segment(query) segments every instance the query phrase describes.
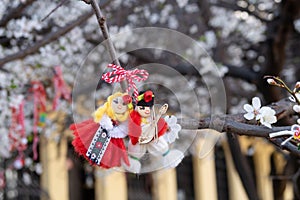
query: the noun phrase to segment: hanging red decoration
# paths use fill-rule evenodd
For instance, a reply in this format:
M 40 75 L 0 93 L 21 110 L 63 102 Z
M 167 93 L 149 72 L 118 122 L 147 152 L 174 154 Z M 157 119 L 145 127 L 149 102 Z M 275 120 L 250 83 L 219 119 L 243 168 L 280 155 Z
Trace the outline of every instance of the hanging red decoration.
M 59 99 L 63 98 L 64 99 L 68 101 L 72 100 L 71 99 L 71 92 L 69 88 L 67 86 L 63 78 L 63 76 L 62 71 L 60 66 L 55 66 L 53 70 L 54 72 L 53 82 L 55 91 L 55 95 L 53 100 L 52 109 L 55 110 L 56 110 L 58 105 Z

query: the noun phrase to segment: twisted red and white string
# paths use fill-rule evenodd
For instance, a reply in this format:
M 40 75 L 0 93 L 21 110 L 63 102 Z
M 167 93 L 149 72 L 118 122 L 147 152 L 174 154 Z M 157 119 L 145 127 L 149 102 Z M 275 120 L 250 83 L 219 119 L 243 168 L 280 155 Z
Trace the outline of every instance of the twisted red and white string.
M 60 98 L 64 98 L 65 100 L 70 101 L 71 99 L 71 92 L 65 83 L 64 79 L 63 78 L 63 74 L 61 69 L 60 66 L 55 66 L 54 69 L 53 68 L 55 74 L 54 75 L 53 80 L 55 91 L 55 96 L 53 100 L 52 110 L 56 110 L 58 103 Z
M 32 86 L 31 91 L 33 92 L 34 104 L 34 117 L 33 115 L 34 120 L 33 129 L 34 136 L 33 141 L 33 159 L 36 160 L 37 160 L 38 156 L 37 147 L 39 139 L 38 136 L 38 130 L 37 128 L 39 120 L 39 114 L 46 111 L 46 93 L 43 84 L 39 81 L 32 81 Z
M 112 72 L 108 72 L 102 75 L 102 79 L 108 83 L 114 83 L 124 81 L 126 80 L 128 83 L 128 87 L 126 90 L 127 94 L 128 93 L 132 90 L 133 90 L 133 94 L 135 99 L 137 100 L 138 94 L 138 90 L 136 85 L 134 81 L 139 81 L 137 82 L 144 81 L 148 78 L 149 74 L 146 70 L 132 69 L 134 70 L 126 70 L 120 66 L 112 64 L 110 64 L 109 63 L 108 68 L 112 68 L 113 70 Z
M 24 100 L 22 100 L 18 106 L 14 107 L 11 108 L 12 114 L 11 120 L 11 124 L 9 130 L 9 137 L 11 141 L 11 150 L 16 149 L 21 153 L 27 148 L 27 144 L 25 144 L 23 143 L 23 139 L 26 138 L 25 132 L 24 113 Z

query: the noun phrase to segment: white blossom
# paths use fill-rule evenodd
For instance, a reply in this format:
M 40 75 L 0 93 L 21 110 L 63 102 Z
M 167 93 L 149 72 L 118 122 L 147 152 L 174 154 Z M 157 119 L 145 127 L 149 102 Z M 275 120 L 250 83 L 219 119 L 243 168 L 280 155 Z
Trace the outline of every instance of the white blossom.
M 165 5 L 160 14 L 160 23 L 165 23 L 168 19 L 172 10 L 173 10 L 173 7 L 172 6 L 168 4 L 169 5 Z
M 10 107 L 14 108 L 18 108 L 18 107 L 24 98 L 24 96 L 22 95 L 15 95 L 11 96 L 9 104 Z
M 300 19 L 298 19 L 294 21 L 294 27 L 298 32 L 299 34 L 300 32 Z
M 35 166 L 35 170 L 37 174 L 41 175 L 43 173 L 43 169 L 41 164 L 39 163 L 38 162 Z
M 175 16 L 174 15 L 170 15 L 172 16 L 169 16 L 168 21 L 168 27 L 172 29 L 177 29 L 179 27 L 179 23 Z
M 276 123 L 277 121 L 277 119 L 275 115 L 277 113 L 272 108 L 265 106 L 261 107 L 261 102 L 259 98 L 258 97 L 254 97 L 252 100 L 252 105 L 248 104 L 245 104 L 244 106 L 244 110 L 248 113 L 244 114 L 244 116 L 247 120 L 251 120 L 255 118 L 258 121 L 263 125 L 269 128 L 271 128 L 271 124 Z
M 217 39 L 215 33 L 212 31 L 206 31 L 205 34 L 205 39 L 206 49 L 210 49 L 216 46 L 217 44 Z
M 259 115 L 258 113 L 257 117 L 261 124 L 269 128 L 272 128 L 271 124 L 276 123 L 277 121 L 277 119 L 275 115 L 276 114 L 275 110 L 272 109 L 272 108 L 264 106 L 265 107 L 262 107 L 259 111 Z
M 149 21 L 150 19 L 150 23 L 154 24 L 158 22 L 160 18 L 160 17 L 157 13 L 153 13 L 150 17 Z
M 199 11 L 199 8 L 196 3 L 192 3 L 194 4 L 189 4 L 185 6 L 185 11 L 189 14 L 194 13 Z
M 23 168 L 24 165 L 24 161 L 22 157 L 18 157 L 14 162 L 13 165 L 15 169 L 19 169 Z
M 293 108 L 294 111 L 298 113 L 300 113 L 300 105 L 294 105 Z
M 247 120 L 251 120 L 255 118 L 259 113 L 259 109 L 261 108 L 261 102 L 259 98 L 258 97 L 254 97 L 252 100 L 252 105 L 248 104 L 245 104 L 243 108 L 244 108 L 244 110 L 248 113 L 244 114 L 244 116 Z M 257 118 L 256 120 L 258 120 Z
M 195 24 L 191 26 L 189 30 L 189 33 L 192 34 L 196 33 L 198 30 L 198 26 Z
M 8 158 L 10 155 L 10 144 L 7 131 L 3 128 L 0 128 L 0 156 L 6 158 Z
M 179 8 L 181 8 L 185 7 L 188 3 L 189 0 L 176 0 L 177 4 L 178 4 Z
M 32 179 L 30 175 L 26 172 L 24 172 L 23 175 L 22 179 L 23 179 L 24 184 L 28 186 L 32 184 Z

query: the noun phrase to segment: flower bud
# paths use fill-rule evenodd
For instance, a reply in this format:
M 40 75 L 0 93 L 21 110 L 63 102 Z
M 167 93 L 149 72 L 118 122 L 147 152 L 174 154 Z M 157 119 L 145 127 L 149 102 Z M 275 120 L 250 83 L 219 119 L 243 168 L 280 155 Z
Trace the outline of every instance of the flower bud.
M 273 85 L 277 85 L 277 84 L 275 80 L 271 78 L 268 78 L 267 80 L 268 84 Z

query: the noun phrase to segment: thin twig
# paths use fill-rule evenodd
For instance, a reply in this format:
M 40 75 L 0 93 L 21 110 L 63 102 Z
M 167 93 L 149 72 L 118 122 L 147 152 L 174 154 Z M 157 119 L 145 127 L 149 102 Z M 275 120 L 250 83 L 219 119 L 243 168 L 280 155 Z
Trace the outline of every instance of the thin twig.
M 112 42 L 109 34 L 107 25 L 106 20 L 104 16 L 101 11 L 100 7 L 97 2 L 96 0 L 91 0 L 87 2 L 85 1 L 83 2 L 89 3 L 91 4 L 93 8 L 97 18 L 98 23 L 102 32 L 104 39 L 107 40 L 107 47 L 112 60 L 115 64 L 121 66 L 119 60 L 118 60 L 115 48 Z M 125 91 L 127 87 L 127 82 L 123 81 L 120 83 L 123 91 Z
M 60 7 L 64 4 L 66 4 L 64 3 L 70 0 L 63 0 L 53 9 L 42 19 L 41 18 L 41 22 L 43 22 L 45 20 L 53 13 Z

